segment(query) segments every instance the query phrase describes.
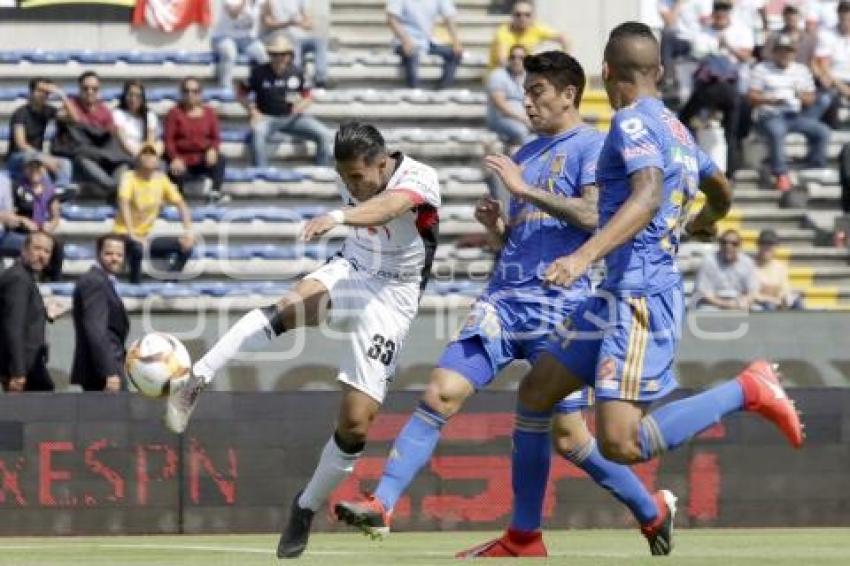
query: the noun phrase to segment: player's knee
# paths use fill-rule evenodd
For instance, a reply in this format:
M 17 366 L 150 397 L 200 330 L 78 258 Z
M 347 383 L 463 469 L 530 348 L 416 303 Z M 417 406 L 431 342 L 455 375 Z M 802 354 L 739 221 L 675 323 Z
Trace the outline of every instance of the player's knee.
M 464 380 L 462 384 L 457 382 L 463 378 L 448 379 L 444 376 L 436 373 L 441 370 L 435 370 L 423 394 L 422 400 L 432 409 L 448 419 L 460 410 L 465 400 L 474 389 Z
M 518 399 L 521 406 L 528 410 L 541 412 L 551 410 L 554 404 L 551 397 L 545 389 L 536 385 L 535 380 L 526 378 L 520 384 L 518 392 Z
M 553 438 L 553 447 L 556 452 L 565 457 L 573 453 L 578 449 L 581 448 L 581 443 L 572 435 L 566 431 L 558 431 Z
M 346 411 L 342 416 L 338 422 L 336 432 L 339 437 L 346 442 L 353 444 L 362 444 L 366 442 L 368 431 L 374 418 L 374 413 L 365 408 L 361 409 L 352 408 Z
M 602 455 L 607 459 L 614 462 L 622 464 L 633 464 L 641 461 L 641 454 L 640 447 L 635 440 L 623 437 L 599 438 L 599 448 Z

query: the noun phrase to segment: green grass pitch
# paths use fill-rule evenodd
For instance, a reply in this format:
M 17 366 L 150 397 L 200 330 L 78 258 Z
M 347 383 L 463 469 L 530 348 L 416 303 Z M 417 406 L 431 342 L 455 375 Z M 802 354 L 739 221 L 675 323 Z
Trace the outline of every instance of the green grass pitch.
M 649 557 L 646 545 L 637 532 L 623 530 L 549 531 L 546 537 L 553 563 L 575 566 L 615 566 L 668 564 L 725 566 L 740 565 L 787 565 L 791 566 L 850 565 L 850 529 L 739 529 L 705 530 L 677 531 L 676 546 L 672 557 L 667 560 Z M 29 566 L 101 565 L 118 566 L 144 565 L 149 566 L 248 566 L 281 564 L 274 556 L 277 535 L 237 535 L 187 536 L 1 538 L 0 543 L 0 565 Z M 483 541 L 494 533 L 451 532 L 447 533 L 395 533 L 383 542 L 373 542 L 357 534 L 317 534 L 312 537 L 309 549 L 300 560 L 286 563 L 310 565 L 355 566 L 452 564 L 455 551 Z M 518 564 L 516 560 L 487 560 L 486 564 Z M 541 560 L 523 560 L 529 564 L 542 564 Z

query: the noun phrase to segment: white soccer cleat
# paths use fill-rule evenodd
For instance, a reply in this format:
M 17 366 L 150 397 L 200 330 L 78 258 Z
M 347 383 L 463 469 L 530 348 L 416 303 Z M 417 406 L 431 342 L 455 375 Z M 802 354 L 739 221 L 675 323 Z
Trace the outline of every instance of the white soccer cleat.
M 179 381 L 172 381 L 167 403 L 166 413 L 164 421 L 167 428 L 177 434 L 182 434 L 187 427 L 192 413 L 197 403 L 198 397 L 207 384 L 202 376 L 192 373 L 186 378 Z

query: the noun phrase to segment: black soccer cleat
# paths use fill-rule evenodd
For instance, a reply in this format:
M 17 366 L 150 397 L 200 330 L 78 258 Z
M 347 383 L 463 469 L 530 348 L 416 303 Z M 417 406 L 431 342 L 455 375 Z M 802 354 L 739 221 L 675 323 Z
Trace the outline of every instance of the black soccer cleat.
M 314 513 L 312 510 L 299 508 L 298 501 L 302 492 L 299 492 L 295 497 L 291 505 L 289 520 L 279 540 L 277 551 L 277 557 L 281 559 L 297 558 L 305 551 L 308 541 Z
M 654 498 L 661 514 L 651 525 L 642 526 L 641 531 L 647 540 L 649 544 L 651 554 L 655 556 L 662 556 L 669 555 L 673 549 L 673 538 L 674 522 L 676 511 L 676 503 L 677 499 L 670 491 L 662 490 L 655 493 Z

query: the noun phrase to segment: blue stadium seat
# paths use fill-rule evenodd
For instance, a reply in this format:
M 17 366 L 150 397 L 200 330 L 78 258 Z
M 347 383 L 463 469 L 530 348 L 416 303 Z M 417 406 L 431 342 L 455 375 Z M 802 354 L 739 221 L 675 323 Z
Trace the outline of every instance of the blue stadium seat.
M 295 182 L 309 179 L 310 181 L 322 183 L 335 182 L 338 180 L 338 176 L 335 170 L 331 167 L 313 166 L 302 166 L 294 170 L 294 173 L 298 175 L 298 178 L 293 180 Z
M 72 296 L 74 287 L 74 283 L 68 282 L 53 282 L 51 283 L 47 283 L 46 285 L 50 290 L 53 295 L 66 297 L 68 296 Z
M 458 129 L 451 130 L 450 134 L 450 138 L 455 141 L 462 143 L 476 143 L 484 141 L 487 135 L 483 135 L 481 131 L 471 128 L 460 128 Z
M 328 211 L 328 207 L 319 205 L 307 205 L 303 206 L 299 206 L 294 208 L 299 214 L 303 219 L 308 220 L 323 214 Z
M 64 257 L 68 260 L 89 260 L 94 259 L 95 255 L 93 246 L 89 245 L 82 245 L 70 243 L 66 243 L 64 246 Z
M 10 128 L 6 125 L 0 125 L 0 140 L 8 140 L 10 136 Z
M 157 282 L 153 283 L 145 283 L 144 285 L 150 295 L 157 295 L 166 298 L 171 298 L 190 297 L 196 295 L 195 291 L 188 285 L 168 282 Z
M 62 206 L 61 211 L 62 218 L 69 221 L 106 221 L 114 216 L 115 210 L 113 207 L 104 205 L 102 206 L 84 206 L 67 204 Z
M 355 101 L 356 93 L 352 90 L 326 90 L 315 95 L 315 100 L 319 102 L 328 103 L 347 104 Z
M 155 102 L 159 102 L 165 100 L 176 101 L 178 97 L 178 94 L 175 88 L 171 87 L 161 87 L 157 88 L 146 89 L 146 96 L 148 103 Z
M 305 257 L 310 259 L 323 261 L 334 255 L 339 249 L 339 244 L 334 244 L 330 245 L 326 244 L 308 244 L 303 246 L 300 251 L 303 255 Z M 296 250 L 297 253 L 300 250 Z
M 228 182 L 251 182 L 256 180 L 259 178 L 256 172 L 253 168 L 245 168 L 227 167 L 225 173 L 225 180 Z
M 159 65 L 169 61 L 170 54 L 165 51 L 138 51 L 137 50 L 120 53 L 119 57 L 127 63 L 130 64 L 140 64 Z
M 120 59 L 120 53 L 113 51 L 106 51 L 84 50 L 79 52 L 75 56 L 76 60 L 83 64 L 116 64 Z
M 223 89 L 214 87 L 212 88 L 208 88 L 204 90 L 203 95 L 206 100 L 213 100 L 224 103 L 229 102 L 234 102 L 236 99 L 235 94 L 229 89 Z
M 118 283 L 117 288 L 118 293 L 121 297 L 132 298 L 143 298 L 149 294 L 149 290 L 145 285 L 124 283 Z
M 17 64 L 27 59 L 29 55 L 31 55 L 32 51 L 26 50 L 4 50 L 0 52 L 0 64 Z
M 266 167 L 258 170 L 259 177 L 270 182 L 295 182 L 303 180 L 303 176 L 296 172 L 288 169 L 283 169 L 275 167 Z
M 247 139 L 251 132 L 247 130 L 224 130 L 220 133 L 222 141 L 226 142 L 239 143 L 246 143 Z
M 297 252 L 293 246 L 270 244 L 246 244 L 242 246 L 242 252 L 249 255 L 253 258 L 259 258 L 269 260 L 292 260 L 297 259 Z
M 189 288 L 196 294 L 217 297 L 221 297 L 230 294 L 233 288 L 232 286 L 226 283 L 218 281 L 214 281 L 210 282 L 193 282 L 189 284 Z
M 19 99 L 23 99 L 27 98 L 28 93 L 26 88 L 20 87 L 0 87 L 0 101 L 14 101 Z
M 180 51 L 170 54 L 169 59 L 176 64 L 185 65 L 203 65 L 215 63 L 215 58 L 213 52 L 195 52 Z
M 64 64 L 76 58 L 76 56 L 79 52 L 75 50 L 68 50 L 50 51 L 36 50 L 29 55 L 28 58 L 32 63 L 43 64 Z

